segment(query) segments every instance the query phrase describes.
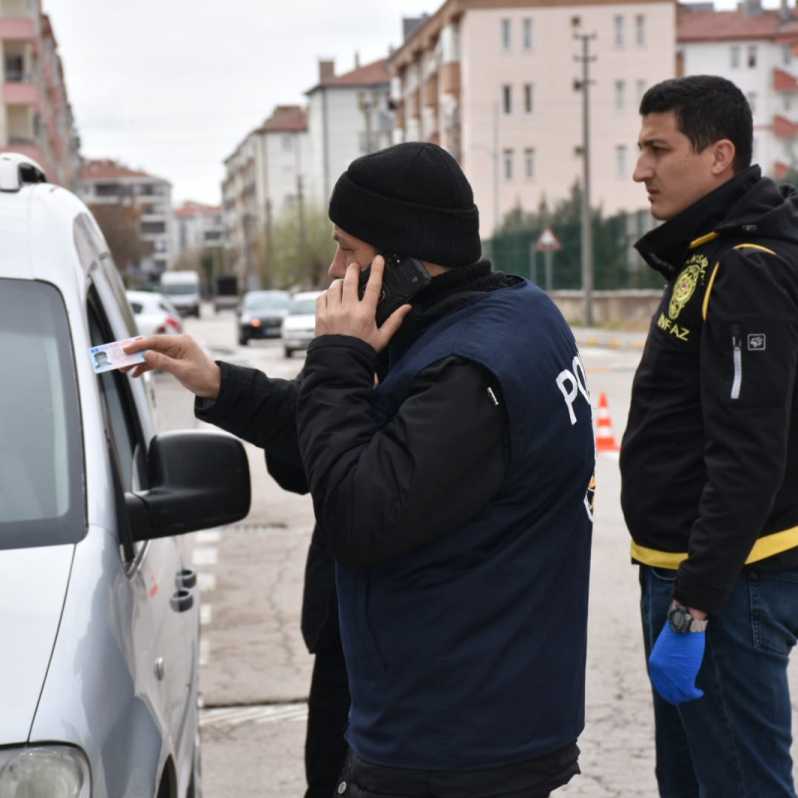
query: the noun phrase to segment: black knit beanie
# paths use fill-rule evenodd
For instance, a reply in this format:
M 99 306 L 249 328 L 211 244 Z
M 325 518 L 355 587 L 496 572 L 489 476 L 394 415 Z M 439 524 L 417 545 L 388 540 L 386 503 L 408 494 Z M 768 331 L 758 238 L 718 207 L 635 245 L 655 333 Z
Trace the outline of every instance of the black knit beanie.
M 376 247 L 381 253 L 410 256 L 448 267 L 461 267 L 475 263 L 481 256 L 478 215 L 471 187 L 456 160 L 441 147 L 428 143 L 404 143 L 355 159 L 337 182 L 330 201 L 329 214 L 330 220 L 344 231 Z

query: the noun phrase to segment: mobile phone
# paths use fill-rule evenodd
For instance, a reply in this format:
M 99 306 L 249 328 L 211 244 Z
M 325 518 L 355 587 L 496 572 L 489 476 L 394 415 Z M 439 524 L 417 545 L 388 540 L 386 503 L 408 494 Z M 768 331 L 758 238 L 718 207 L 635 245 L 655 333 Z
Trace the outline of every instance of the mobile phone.
M 385 263 L 381 295 L 377 306 L 376 315 L 377 326 L 381 326 L 390 315 L 401 306 L 409 303 L 416 294 L 429 284 L 431 277 L 421 261 L 411 257 L 402 257 L 395 254 L 383 255 Z M 371 266 L 360 272 L 358 292 L 362 300 L 371 271 Z

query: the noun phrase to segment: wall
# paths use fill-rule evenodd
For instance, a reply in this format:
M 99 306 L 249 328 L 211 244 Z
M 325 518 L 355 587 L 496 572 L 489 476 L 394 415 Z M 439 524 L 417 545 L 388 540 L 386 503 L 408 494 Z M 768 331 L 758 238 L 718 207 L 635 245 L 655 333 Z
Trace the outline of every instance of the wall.
M 607 326 L 620 329 L 639 330 L 646 330 L 660 302 L 662 295 L 662 291 L 630 291 L 597 291 L 593 293 L 593 313 L 596 326 Z M 569 323 L 581 324 L 584 317 L 584 299 L 581 291 L 555 291 L 550 295 Z

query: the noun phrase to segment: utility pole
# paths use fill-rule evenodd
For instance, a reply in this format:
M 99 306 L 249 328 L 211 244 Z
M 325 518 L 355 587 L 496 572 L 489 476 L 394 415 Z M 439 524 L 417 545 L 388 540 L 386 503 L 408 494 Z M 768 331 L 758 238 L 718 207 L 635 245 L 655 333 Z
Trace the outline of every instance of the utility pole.
M 582 155 L 583 175 L 581 197 L 582 280 L 585 308 L 584 314 L 586 327 L 594 324 L 593 312 L 593 276 L 594 278 L 591 208 L 590 197 L 590 120 L 589 89 L 592 82 L 590 78 L 590 64 L 598 59 L 590 54 L 590 42 L 596 38 L 596 34 L 584 34 L 574 32 L 574 39 L 581 42 L 581 55 L 575 56 L 575 61 L 582 64 L 582 78 L 574 82 L 574 89 L 582 92 Z
M 499 109 L 498 102 L 494 102 L 493 107 L 493 194 L 493 236 L 495 236 L 500 224 L 499 197 Z

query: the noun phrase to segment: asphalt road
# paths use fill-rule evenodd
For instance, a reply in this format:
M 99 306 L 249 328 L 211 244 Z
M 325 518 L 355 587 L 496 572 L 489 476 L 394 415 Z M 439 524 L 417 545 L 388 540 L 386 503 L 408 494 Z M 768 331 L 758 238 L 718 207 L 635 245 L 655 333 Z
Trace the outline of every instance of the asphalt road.
M 303 646 L 298 628 L 304 561 L 313 521 L 310 499 L 285 493 L 267 476 L 261 451 L 248 446 L 254 500 L 250 516 L 240 525 L 192 536 L 194 567 L 199 571 L 202 602 L 202 728 L 205 798 L 280 798 L 303 795 L 303 753 L 307 694 L 312 661 Z M 620 512 L 617 455 L 601 454 L 598 465 L 591 586 L 586 730 L 581 739 L 583 774 L 556 794 L 575 798 L 652 798 L 657 795 L 653 773 L 653 727 L 640 631 L 636 571 L 629 563 L 628 538 Z M 201 321 L 188 321 L 186 329 L 205 343 L 216 358 L 257 367 L 272 376 L 291 377 L 301 368 L 302 357 L 286 360 L 277 342 L 254 342 L 247 347 L 237 347 L 233 314 L 206 315 Z M 582 351 L 594 404 L 602 392 L 607 395 L 615 435 L 619 440 L 627 413 L 630 385 L 640 352 L 586 347 Z M 156 376 L 160 422 L 163 428 L 195 427 L 191 397 L 166 375 Z

